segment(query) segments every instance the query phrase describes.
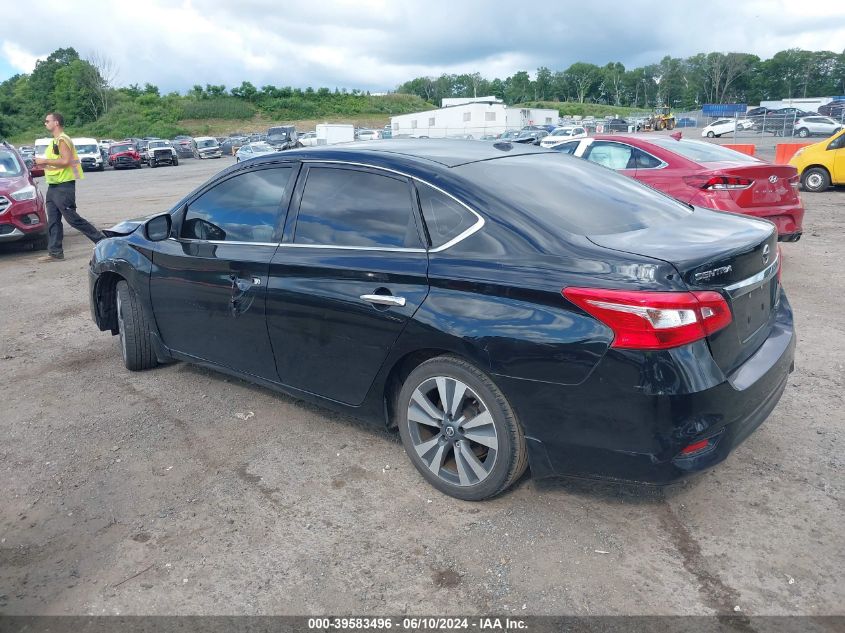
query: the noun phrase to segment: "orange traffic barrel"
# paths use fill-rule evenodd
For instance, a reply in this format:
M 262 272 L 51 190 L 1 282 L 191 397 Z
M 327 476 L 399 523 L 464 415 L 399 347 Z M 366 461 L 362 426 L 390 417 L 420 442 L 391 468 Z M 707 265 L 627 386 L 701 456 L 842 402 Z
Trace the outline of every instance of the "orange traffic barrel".
M 777 144 L 774 163 L 779 164 L 787 164 L 791 158 L 799 149 L 808 145 L 813 144 L 808 142 L 799 142 L 797 143 L 791 143 Z
M 756 146 L 753 144 L 724 144 L 722 146 L 747 155 L 751 156 L 755 156 Z

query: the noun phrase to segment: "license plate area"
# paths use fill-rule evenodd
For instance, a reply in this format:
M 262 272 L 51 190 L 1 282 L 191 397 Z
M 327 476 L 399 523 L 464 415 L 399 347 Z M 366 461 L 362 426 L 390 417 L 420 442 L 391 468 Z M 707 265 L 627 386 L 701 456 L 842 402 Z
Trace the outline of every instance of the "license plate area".
M 732 307 L 739 337 L 743 343 L 753 336 L 759 329 L 769 321 L 777 288 L 777 279 L 773 278 L 743 295 L 734 299 Z

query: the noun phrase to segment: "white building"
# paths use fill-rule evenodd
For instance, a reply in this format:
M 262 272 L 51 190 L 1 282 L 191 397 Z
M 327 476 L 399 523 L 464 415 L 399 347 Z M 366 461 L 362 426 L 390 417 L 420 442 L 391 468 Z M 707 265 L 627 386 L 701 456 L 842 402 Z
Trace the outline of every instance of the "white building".
M 560 115 L 556 109 L 515 108 L 508 107 L 499 99 L 493 96 L 472 98 L 455 98 L 443 99 L 441 109 L 391 117 L 391 124 L 394 138 L 400 136 L 421 138 L 468 137 L 479 138 L 486 135 L 498 135 L 510 129 L 520 129 L 527 125 L 558 125 Z
M 761 101 L 760 106 L 772 109 L 778 109 L 788 107 L 792 107 L 807 111 L 817 111 L 818 107 L 822 106 L 834 101 L 834 97 L 805 97 L 801 98 L 789 98 L 781 100 L 775 100 Z

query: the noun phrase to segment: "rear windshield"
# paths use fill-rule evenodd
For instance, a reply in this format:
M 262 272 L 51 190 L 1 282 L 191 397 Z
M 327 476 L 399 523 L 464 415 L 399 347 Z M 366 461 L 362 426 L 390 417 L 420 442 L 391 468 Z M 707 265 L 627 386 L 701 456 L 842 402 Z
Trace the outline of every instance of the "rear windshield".
M 675 140 L 664 137 L 655 137 L 648 139 L 651 143 L 698 163 L 713 162 L 733 162 L 756 163 L 762 162 L 757 159 L 748 155 L 711 143 L 688 140 Z
M 197 148 L 218 147 L 218 142 L 214 139 L 208 139 L 204 140 L 200 140 L 196 141 Z
M 520 210 L 552 230 L 557 227 L 569 233 L 581 235 L 597 235 L 619 233 L 644 229 L 658 224 L 680 220 L 692 212 L 691 208 L 632 179 L 590 162 L 553 152 L 515 156 L 466 164 L 455 168 L 455 172 L 473 182 L 489 194 L 516 210 Z
M 110 154 L 114 154 L 134 150 L 135 148 L 133 144 L 116 144 L 110 146 L 109 151 Z
M 6 178 L 20 176 L 23 172 L 23 167 L 15 155 L 8 150 L 0 149 L 0 178 Z

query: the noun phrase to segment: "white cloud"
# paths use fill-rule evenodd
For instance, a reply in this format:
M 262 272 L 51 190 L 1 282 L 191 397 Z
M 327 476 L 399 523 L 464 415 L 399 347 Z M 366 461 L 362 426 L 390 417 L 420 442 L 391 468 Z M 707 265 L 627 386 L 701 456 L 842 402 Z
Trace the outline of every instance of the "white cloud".
M 31 73 L 39 56 L 24 49 L 20 46 L 10 41 L 4 41 L 1 49 L 3 58 L 7 61 L 8 65 L 17 71 L 23 73 Z
M 679 10 L 665 13 L 665 3 L 626 2 L 598 12 L 572 10 L 571 6 L 551 6 L 540 12 L 514 10 L 513 6 L 476 0 L 402 0 L 319 0 L 279 3 L 268 0 L 244 0 L 234 3 L 223 0 L 127 3 L 96 1 L 69 4 L 66 0 L 40 0 L 29 9 L 5 14 L 0 53 L 10 67 L 26 72 L 32 71 L 36 57 L 60 47 L 73 46 L 83 57 L 96 51 L 109 57 L 119 69 L 118 84 L 151 82 L 165 90 L 185 91 L 195 84 L 223 84 L 230 88 L 245 80 L 260 85 L 361 88 L 382 91 L 417 76 L 476 71 L 491 79 L 543 66 L 559 71 L 577 60 L 601 64 L 620 60 L 629 67 L 657 62 L 665 55 L 680 57 L 714 50 L 751 52 L 765 58 L 791 46 L 840 52 L 845 42 L 845 3 L 817 0 L 811 13 L 797 3 L 784 0 L 712 0 L 689 15 Z M 714 22 L 709 16 L 728 16 Z

